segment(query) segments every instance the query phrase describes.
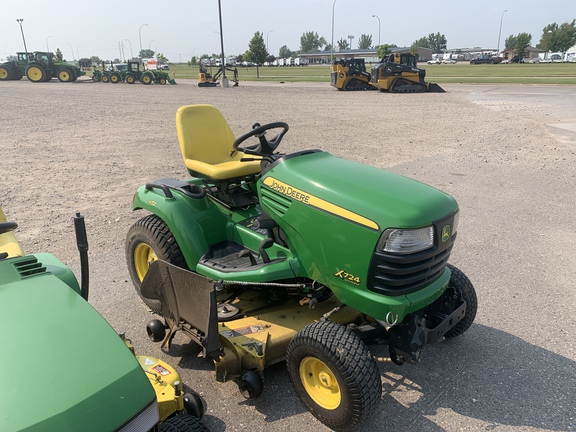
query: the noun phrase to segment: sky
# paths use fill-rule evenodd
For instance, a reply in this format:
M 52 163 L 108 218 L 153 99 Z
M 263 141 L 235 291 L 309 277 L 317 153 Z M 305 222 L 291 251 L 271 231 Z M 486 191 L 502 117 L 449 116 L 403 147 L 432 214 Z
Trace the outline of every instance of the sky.
M 524 32 L 531 34 L 533 47 L 539 42 L 544 26 L 553 23 L 571 22 L 576 16 L 576 3 L 572 0 L 487 0 L 476 2 L 458 0 L 397 2 L 370 0 L 220 0 L 222 17 L 225 56 L 243 54 L 256 31 L 261 32 L 271 54 L 278 55 L 279 48 L 285 45 L 291 50 L 299 50 L 302 33 L 315 31 L 330 43 L 332 39 L 332 15 L 334 11 L 334 42 L 352 35 L 352 48 L 356 48 L 361 34 L 372 35 L 373 45 L 386 43 L 409 47 L 414 41 L 431 33 L 440 33 L 446 36 L 449 48 L 496 48 L 500 37 L 500 50 L 508 36 Z M 162 53 L 172 62 L 186 62 L 194 55 L 220 53 L 220 32 L 218 0 L 118 1 L 93 2 L 64 0 L 0 0 L 0 60 L 25 49 L 18 19 L 23 19 L 22 26 L 28 51 L 61 50 L 67 60 L 96 56 L 106 60 L 138 55 L 140 47 Z

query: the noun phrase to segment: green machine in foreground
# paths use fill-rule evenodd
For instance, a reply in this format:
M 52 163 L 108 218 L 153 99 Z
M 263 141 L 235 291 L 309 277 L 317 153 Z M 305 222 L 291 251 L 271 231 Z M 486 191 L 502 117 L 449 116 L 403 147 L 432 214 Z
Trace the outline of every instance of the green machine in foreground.
M 387 344 L 393 363 L 418 363 L 423 345 L 460 335 L 472 325 L 478 305 L 474 288 L 464 273 L 448 263 L 457 234 L 459 208 L 453 197 L 419 182 L 380 169 L 346 160 L 317 149 L 285 154 L 276 151 L 289 126 L 285 123 L 255 124 L 252 130 L 236 139 L 222 114 L 211 105 L 193 105 L 180 108 L 175 119 L 182 156 L 191 177 L 185 180 L 162 178 L 139 187 L 133 199 L 133 209 L 150 212 L 132 226 L 127 236 L 126 253 L 130 275 L 143 301 L 164 319 L 151 321 L 146 328 L 150 337 L 168 349 L 175 332 L 182 331 L 201 347 L 204 356 L 214 359 L 217 381 L 237 379 L 244 396 L 257 397 L 262 393 L 265 367 L 285 360 L 295 392 L 313 415 L 332 429 L 343 430 L 358 426 L 375 410 L 381 399 L 382 385 L 377 365 L 367 348 L 370 344 Z M 277 136 L 266 138 L 272 129 L 280 130 Z
M 163 361 L 151 356 L 135 356 L 133 346 L 123 335 L 119 336 L 88 302 L 87 243 L 82 215 L 74 217 L 83 270 L 80 286 L 71 270 L 54 255 L 47 253 L 25 254 L 13 233 L 18 224 L 7 221 L 0 206 L 0 326 L 4 329 L 1 350 L 6 372 L 0 391 L 0 429 L 4 432 L 26 431 L 31 432 L 60 431 L 106 432 L 119 431 L 194 432 L 207 430 L 199 420 L 204 412 L 202 401 L 194 391 L 185 392 L 178 372 Z

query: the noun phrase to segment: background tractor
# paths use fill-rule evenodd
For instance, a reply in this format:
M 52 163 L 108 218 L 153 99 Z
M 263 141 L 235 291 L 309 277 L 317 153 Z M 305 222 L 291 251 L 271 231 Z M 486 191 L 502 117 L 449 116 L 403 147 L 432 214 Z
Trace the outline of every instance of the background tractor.
M 252 130 L 236 138 L 219 110 L 209 105 L 181 106 L 176 115 L 176 128 L 183 160 L 190 175 L 188 179 L 163 178 L 143 184 L 134 195 L 132 208 L 148 213 L 131 227 L 126 238 L 126 255 L 129 272 L 137 291 L 147 306 L 162 317 L 147 324 L 148 335 L 168 350 L 175 333 L 182 331 L 201 347 L 203 356 L 214 360 L 217 381 L 238 380 L 243 395 L 257 398 L 263 391 L 264 368 L 285 360 L 292 384 L 303 404 L 322 422 L 335 430 L 348 430 L 364 422 L 381 401 L 382 384 L 378 368 L 368 349 L 369 344 L 387 344 L 392 362 L 417 364 L 424 345 L 463 334 L 473 323 L 477 306 L 475 289 L 464 273 L 448 263 L 457 236 L 459 209 L 454 198 L 434 188 L 396 174 L 337 157 L 317 149 L 285 154 L 276 151 L 289 128 L 286 123 L 254 124 Z
M 0 65 L 0 81 L 16 80 L 20 80 L 24 75 L 29 62 L 34 57 L 34 53 L 16 52 L 17 59 L 15 61 L 11 61 L 1 64 Z
M 426 70 L 417 67 L 417 58 L 411 53 L 395 53 L 385 57 L 379 63 L 372 67 L 371 72 L 368 73 L 363 59 L 348 59 L 335 61 L 332 66 L 331 79 L 331 85 L 340 90 L 365 90 L 376 89 L 382 91 L 402 93 L 445 92 L 438 84 L 425 82 Z
M 62 82 L 74 82 L 81 76 L 87 74 L 77 66 L 69 63 L 60 61 L 50 52 L 43 52 L 35 51 L 33 59 L 30 60 L 26 68 L 25 73 L 28 78 L 31 82 L 45 82 L 55 77 Z

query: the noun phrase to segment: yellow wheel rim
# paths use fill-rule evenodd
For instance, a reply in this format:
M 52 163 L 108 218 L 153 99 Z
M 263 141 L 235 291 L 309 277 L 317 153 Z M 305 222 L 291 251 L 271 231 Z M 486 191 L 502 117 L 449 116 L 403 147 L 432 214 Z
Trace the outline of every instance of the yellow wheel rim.
M 110 80 L 112 83 L 116 83 L 120 80 L 119 79 L 116 75 L 112 75 L 110 78 Z
M 142 78 L 143 83 L 148 84 L 151 82 L 151 78 L 147 75 Z
M 7 69 L 3 68 L 0 68 L 0 79 L 6 79 L 8 77 L 8 73 Z
M 300 378 L 305 390 L 315 403 L 327 410 L 333 410 L 339 407 L 341 400 L 341 391 L 335 376 L 327 365 L 319 359 L 312 357 L 306 357 L 301 361 L 299 369 Z
M 136 246 L 134 253 L 134 266 L 138 277 L 141 282 L 147 273 L 148 269 L 152 262 L 153 262 L 159 259 L 153 249 L 146 243 L 141 243 Z
M 41 81 L 43 77 L 43 74 L 41 69 L 35 66 L 31 66 L 28 70 L 27 74 L 29 79 L 36 82 L 37 81 Z
M 58 75 L 59 79 L 62 81 L 66 82 L 70 80 L 70 74 L 66 71 L 60 71 Z

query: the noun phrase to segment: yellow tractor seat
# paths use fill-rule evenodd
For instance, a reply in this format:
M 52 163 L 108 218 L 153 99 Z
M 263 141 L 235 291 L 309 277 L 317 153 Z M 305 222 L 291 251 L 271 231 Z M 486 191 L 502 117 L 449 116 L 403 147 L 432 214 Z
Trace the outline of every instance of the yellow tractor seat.
M 245 154 L 241 151 L 234 151 L 233 144 L 235 138 L 227 122 L 219 110 L 210 104 L 184 106 L 178 109 L 176 116 L 176 127 L 180 147 L 186 167 L 193 176 L 218 180 L 227 180 L 256 174 L 261 172 L 260 161 L 244 162 L 239 161 Z
M 7 257 L 24 256 L 24 252 L 21 247 L 15 236 L 13 231 L 8 231 L 0 234 L 0 253 L 8 253 Z M 1 206 L 0 208 L 0 223 L 4 223 L 8 221 L 7 220 Z

